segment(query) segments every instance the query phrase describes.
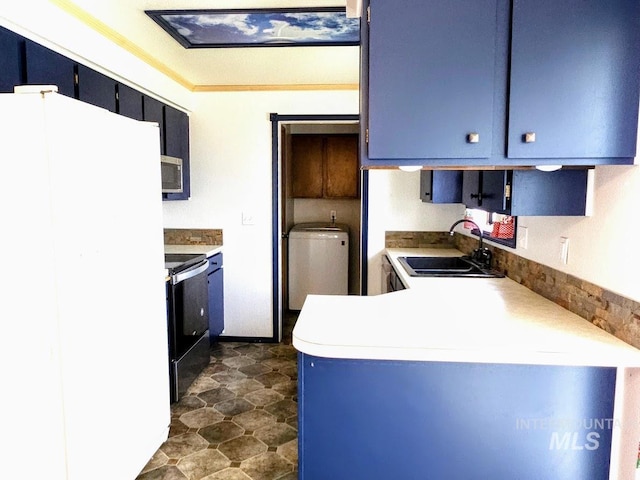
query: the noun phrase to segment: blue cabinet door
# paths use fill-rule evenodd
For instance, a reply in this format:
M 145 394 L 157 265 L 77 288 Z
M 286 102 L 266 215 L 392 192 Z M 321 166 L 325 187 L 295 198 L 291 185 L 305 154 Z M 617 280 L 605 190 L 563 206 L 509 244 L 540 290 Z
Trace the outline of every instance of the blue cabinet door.
M 580 0 L 568 1 L 546 0 L 514 0 L 513 6 L 508 142 L 508 156 L 512 158 L 550 158 L 631 157 L 635 156 L 640 84 L 640 2 L 628 0 Z M 535 141 L 528 143 L 523 139 L 526 133 L 535 133 Z
M 116 81 L 109 77 L 83 65 L 78 65 L 78 99 L 82 101 L 108 110 L 115 113 L 116 111 Z
M 420 173 L 420 197 L 423 203 L 462 203 L 462 177 L 463 172 L 459 170 L 422 170 Z
M 468 208 L 479 209 L 487 211 L 508 214 L 509 212 L 509 198 L 507 185 L 510 181 L 510 172 L 503 170 L 489 170 L 483 171 L 463 170 L 462 197 L 462 201 Z
M 74 98 L 76 98 L 76 63 L 70 59 L 30 40 L 26 40 L 26 83 L 33 85 L 56 85 L 60 94 Z
M 189 118 L 187 114 L 165 104 L 164 109 L 164 126 L 165 148 L 166 155 L 181 158 L 183 162 L 182 166 L 183 180 L 183 192 L 174 194 L 166 194 L 162 197 L 167 200 L 184 200 L 190 198 L 190 176 L 189 145 Z
M 222 253 L 218 253 L 209 259 L 208 279 L 209 305 L 209 326 L 210 342 L 214 343 L 217 339 L 224 329 L 224 299 Z
M 13 93 L 14 86 L 22 84 L 22 48 L 24 41 L 20 36 L 10 31 L 0 27 L 0 52 L 3 52 L 0 56 L 0 93 Z
M 126 117 L 141 121 L 144 120 L 143 109 L 143 94 L 135 89 L 121 83 L 118 83 L 117 88 L 117 113 Z
M 143 99 L 143 108 L 144 120 L 146 121 L 158 123 L 159 127 L 159 136 L 161 154 L 165 154 L 164 131 L 164 104 L 161 102 L 144 94 Z
M 322 358 L 299 353 L 298 368 L 299 478 L 306 480 L 386 480 L 391 479 L 414 480 L 560 480 L 575 479 L 608 480 L 614 424 L 613 415 L 616 375 L 616 368 L 597 367 L 446 362 L 421 362 Z
M 368 100 L 368 126 L 369 132 L 368 155 L 370 159 L 450 158 L 487 158 L 491 155 L 497 23 L 497 0 L 371 0 L 370 5 Z M 473 144 L 467 136 L 474 133 L 478 135 L 479 142 Z

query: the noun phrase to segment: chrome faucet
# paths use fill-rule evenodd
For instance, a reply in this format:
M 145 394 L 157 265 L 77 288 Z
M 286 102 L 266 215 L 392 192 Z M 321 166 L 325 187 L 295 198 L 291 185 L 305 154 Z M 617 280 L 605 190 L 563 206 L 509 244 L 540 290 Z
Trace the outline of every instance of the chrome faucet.
M 478 263 L 485 268 L 491 268 L 491 263 L 492 255 L 491 251 L 487 248 L 483 246 L 483 232 L 479 225 L 472 220 L 466 219 L 462 219 L 453 223 L 450 228 L 449 233 L 450 237 L 454 235 L 454 228 L 459 224 L 465 222 L 471 223 L 476 227 L 478 231 L 478 235 L 479 239 L 478 248 L 472 252 L 471 259 Z

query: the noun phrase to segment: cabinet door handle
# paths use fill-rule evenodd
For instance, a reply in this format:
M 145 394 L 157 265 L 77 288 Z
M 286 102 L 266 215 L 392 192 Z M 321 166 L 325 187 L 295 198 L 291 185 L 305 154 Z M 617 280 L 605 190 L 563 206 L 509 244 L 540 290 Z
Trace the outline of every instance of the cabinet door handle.
M 467 135 L 467 143 L 476 144 L 474 143 L 479 143 L 480 139 L 479 133 L 475 132 L 472 132 Z
M 534 132 L 527 132 L 523 135 L 523 139 L 524 143 L 535 143 L 536 139 L 536 133 Z

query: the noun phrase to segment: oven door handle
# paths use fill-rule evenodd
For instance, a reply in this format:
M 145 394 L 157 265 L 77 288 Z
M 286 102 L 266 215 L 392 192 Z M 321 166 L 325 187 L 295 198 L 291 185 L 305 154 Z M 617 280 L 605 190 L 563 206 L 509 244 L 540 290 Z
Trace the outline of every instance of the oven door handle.
M 203 262 L 183 272 L 181 272 L 172 276 L 172 285 L 175 285 L 183 281 L 187 280 L 196 276 L 204 272 L 208 269 L 209 265 L 208 259 L 201 261 Z

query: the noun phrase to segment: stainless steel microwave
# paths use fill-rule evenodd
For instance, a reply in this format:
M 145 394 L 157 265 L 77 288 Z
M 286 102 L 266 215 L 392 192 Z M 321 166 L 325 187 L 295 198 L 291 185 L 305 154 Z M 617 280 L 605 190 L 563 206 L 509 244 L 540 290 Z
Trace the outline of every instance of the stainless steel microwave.
M 162 193 L 183 193 L 183 172 L 182 159 L 165 155 L 161 155 L 161 166 L 162 188 Z

